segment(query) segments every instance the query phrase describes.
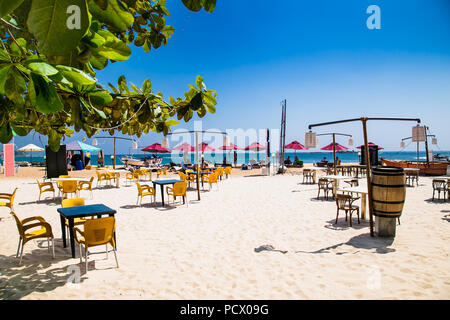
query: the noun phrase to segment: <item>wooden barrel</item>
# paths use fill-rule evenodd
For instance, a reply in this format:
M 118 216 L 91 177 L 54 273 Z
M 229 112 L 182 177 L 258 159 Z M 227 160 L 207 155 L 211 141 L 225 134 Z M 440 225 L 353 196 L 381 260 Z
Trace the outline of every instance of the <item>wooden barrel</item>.
M 371 183 L 372 193 L 373 215 L 381 217 L 392 218 L 400 217 L 403 209 L 406 193 L 406 177 L 403 168 L 387 166 L 375 168 L 372 169 L 372 176 Z

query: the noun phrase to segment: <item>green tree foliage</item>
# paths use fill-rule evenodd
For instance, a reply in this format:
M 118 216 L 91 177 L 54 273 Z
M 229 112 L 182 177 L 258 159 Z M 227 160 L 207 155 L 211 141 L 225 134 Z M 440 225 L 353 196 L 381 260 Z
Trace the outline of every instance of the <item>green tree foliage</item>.
M 0 2 L 0 36 L 2 41 L 0 48 L 0 142 L 7 143 L 12 139 L 12 130 L 23 137 L 33 130 L 49 137 L 49 145 L 55 151 L 59 149 L 60 141 L 75 131 L 83 130 L 89 138 L 100 130 L 107 131 L 112 135 L 117 131 L 124 134 L 140 136 L 151 131 L 167 134 L 179 120 L 189 121 L 195 113 L 200 117 L 215 112 L 217 92 L 207 89 L 200 75 L 193 86 L 181 97 L 164 100 L 162 93 L 152 91 L 151 81 L 147 79 L 140 88 L 128 82 L 124 76 L 119 77 L 117 84 L 104 88 L 96 80 L 96 70 L 103 70 L 108 64 L 129 59 L 132 45 L 143 47 L 146 53 L 167 44 L 168 40 L 174 32 L 174 28 L 166 24 L 166 19 L 170 14 L 166 7 L 166 0 L 9 0 Z M 213 12 L 216 0 L 181 0 L 188 10 Z

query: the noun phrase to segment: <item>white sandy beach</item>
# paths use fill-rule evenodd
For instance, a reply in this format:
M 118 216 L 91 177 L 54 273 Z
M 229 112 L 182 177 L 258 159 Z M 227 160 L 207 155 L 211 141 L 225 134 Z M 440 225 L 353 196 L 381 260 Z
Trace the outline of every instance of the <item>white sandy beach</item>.
M 219 189 L 201 193 L 201 202 L 196 201 L 196 191 L 192 190 L 188 193 L 189 204 L 163 207 L 149 204 L 150 198 L 144 199 L 143 207 L 136 206 L 136 185 L 126 186 L 123 178 L 120 188 L 94 189 L 94 199 L 90 200 L 88 192 L 82 194 L 87 204 L 102 203 L 116 210 L 118 257 L 120 268 L 116 268 L 112 251 L 107 261 L 104 253 L 90 255 L 88 273 L 77 257 L 71 258 L 69 247 L 62 248 L 60 220 L 56 209 L 60 206 L 59 202 L 50 200 L 37 203 L 38 188 L 34 178 L 0 178 L 0 192 L 11 192 L 18 187 L 15 203 L 15 212 L 21 219 L 31 216 L 41 215 L 52 225 L 56 247 L 56 258 L 52 259 L 47 249 L 47 241 L 35 240 L 25 245 L 23 262 L 20 267 L 15 256 L 19 237 L 15 223 L 7 208 L 0 208 L 0 299 L 450 299 L 450 202 L 430 201 L 432 193 L 431 178 L 421 176 L 419 187 L 407 188 L 407 198 L 395 239 L 370 238 L 368 222 L 355 223 L 350 228 L 342 213 L 335 226 L 336 205 L 333 200 L 316 199 L 317 185 L 301 185 L 301 175 L 288 174 L 281 176 L 232 177 L 219 183 Z M 270 245 L 288 252 L 268 251 L 254 252 L 261 245 Z M 76 277 L 77 269 L 81 271 L 81 282 L 77 285 L 67 283 Z M 102 246 L 91 250 L 97 252 L 104 250 Z M 159 187 L 156 201 L 160 201 Z

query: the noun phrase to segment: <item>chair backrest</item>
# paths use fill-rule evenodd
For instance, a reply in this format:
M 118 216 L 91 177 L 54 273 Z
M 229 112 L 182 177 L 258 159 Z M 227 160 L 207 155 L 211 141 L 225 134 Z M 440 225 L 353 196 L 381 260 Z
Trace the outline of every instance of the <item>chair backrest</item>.
M 107 243 L 112 240 L 114 234 L 115 226 L 115 217 L 106 217 L 104 218 L 100 218 L 87 220 L 84 224 L 84 237 L 86 242 L 88 246 L 92 246 L 99 245 Z
M 13 192 L 10 197 L 10 203 L 13 203 L 15 197 L 16 191 L 17 193 L 18 188 L 15 188 Z
M 70 199 L 64 199 L 61 204 L 63 208 L 68 207 L 72 207 L 85 205 L 85 200 L 82 198 L 72 198 Z
M 349 207 L 351 207 L 351 201 L 352 197 L 350 195 L 344 194 L 336 194 L 336 203 L 339 209 L 344 209 L 346 205 Z
M 351 187 L 352 186 L 359 186 L 359 180 L 357 179 L 354 179 L 350 180 Z
M 62 185 L 61 183 L 62 188 L 62 192 L 65 193 L 73 193 L 77 191 L 77 185 L 78 187 L 77 181 L 62 181 Z
M 71 176 L 69 175 L 61 175 L 57 178 L 71 178 Z
M 182 172 L 178 172 L 178 173 L 180 180 L 181 180 L 185 181 L 186 179 L 186 175 Z
M 13 211 L 11 211 L 10 214 L 14 217 L 18 230 L 19 233 L 22 238 L 24 238 L 24 233 L 25 233 L 23 229 L 23 225 L 22 225 L 21 221 Z
M 178 195 L 182 195 L 186 194 L 187 186 L 187 182 L 183 181 L 185 182 L 178 182 L 174 183 L 173 188 L 173 190 L 174 194 Z
M 439 188 L 444 188 L 447 183 L 445 179 L 433 179 L 432 184 L 434 189 Z
M 224 171 L 225 174 L 231 174 L 231 167 L 227 166 Z
M 210 183 L 217 182 L 218 174 L 216 171 L 215 173 L 213 173 L 209 174 L 208 179 L 208 180 Z

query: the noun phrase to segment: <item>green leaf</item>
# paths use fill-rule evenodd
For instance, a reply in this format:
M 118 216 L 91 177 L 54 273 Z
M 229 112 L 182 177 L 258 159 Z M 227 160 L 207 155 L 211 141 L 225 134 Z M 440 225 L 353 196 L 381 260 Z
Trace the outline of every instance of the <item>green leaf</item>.
M 203 0 L 203 7 L 207 12 L 212 13 L 214 11 L 216 4 L 216 0 Z
M 15 68 L 10 68 L 8 75 L 8 77 L 4 86 L 5 92 L 5 93 L 9 99 L 16 101 L 20 101 L 26 89 L 26 84 L 25 80 L 20 72 Z
M 199 92 L 192 98 L 190 102 L 192 110 L 198 110 L 203 104 L 202 94 Z
M 41 59 L 37 58 L 38 57 L 34 57 L 26 60 L 24 64 L 28 69 L 37 74 L 44 76 L 49 76 L 57 74 L 59 71 L 51 65 Z
M 106 24 L 112 27 L 118 31 L 124 32 L 133 24 L 134 18 L 132 14 L 128 12 L 124 6 L 119 4 L 118 0 L 109 0 L 106 10 L 104 10 L 93 0 L 89 0 L 89 9 L 93 16 L 101 22 Z
M 89 28 L 90 22 L 90 15 L 86 4 L 86 0 L 33 0 L 31 8 L 28 17 L 27 24 L 30 32 L 34 35 L 38 42 L 38 46 L 40 53 L 48 55 L 61 56 L 68 54 L 77 47 L 81 39 Z M 75 8 L 79 7 L 79 26 L 76 23 L 77 12 L 70 11 L 69 15 L 67 12 L 70 8 Z
M 4 144 L 8 143 L 13 138 L 13 134 L 10 126 L 8 122 L 4 122 L 0 127 L 0 142 Z
M 99 30 L 99 34 L 105 39 L 105 43 L 93 51 L 97 54 L 111 60 L 121 61 L 125 61 L 129 58 L 131 54 L 131 50 L 126 44 L 116 37 L 111 33 L 105 30 Z
M 50 129 L 48 136 L 48 143 L 51 150 L 57 153 L 60 147 L 60 142 L 62 135 L 57 132 L 56 130 L 52 129 Z
M 100 90 L 96 92 L 89 93 L 88 96 L 91 102 L 96 105 L 102 106 L 106 106 L 110 104 L 113 100 L 112 96 L 106 91 L 102 90 Z
M 94 0 L 97 5 L 103 10 L 106 10 L 108 5 L 108 0 Z
M 143 84 L 142 87 L 142 92 L 145 94 L 151 93 L 151 83 L 150 79 L 146 79 Z
M 25 128 L 13 125 L 12 124 L 12 128 L 15 133 L 20 136 L 26 136 L 29 132 L 30 130 L 25 129 Z
M 92 85 L 96 83 L 96 80 L 87 74 L 82 71 L 72 67 L 60 65 L 57 65 L 56 68 L 61 74 L 62 76 L 72 83 L 80 86 L 85 85 Z
M 12 67 L 12 65 L 6 64 L 8 65 L 4 65 L 0 66 L 0 94 L 4 95 L 5 93 L 5 85 L 9 72 Z
M 43 76 L 36 75 L 32 73 L 31 76 L 34 84 L 34 88 L 36 92 L 36 103 L 35 107 L 37 111 L 44 113 L 54 113 L 62 110 L 64 106 L 61 101 L 60 97 L 53 86 L 47 83 L 42 77 Z
M 182 2 L 185 6 L 187 8 L 192 11 L 197 12 L 201 10 L 202 8 L 202 0 L 182 0 Z
M 11 61 L 9 55 L 5 50 L 1 49 L 0 50 L 0 61 L 4 61 L 9 62 Z
M 20 4 L 25 0 L 2 0 L 0 3 L 0 18 L 2 18 L 6 16 L 8 14 L 12 12 L 18 7 L 20 6 Z

